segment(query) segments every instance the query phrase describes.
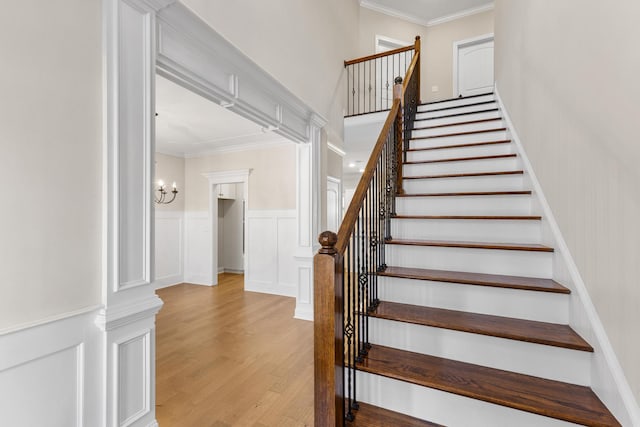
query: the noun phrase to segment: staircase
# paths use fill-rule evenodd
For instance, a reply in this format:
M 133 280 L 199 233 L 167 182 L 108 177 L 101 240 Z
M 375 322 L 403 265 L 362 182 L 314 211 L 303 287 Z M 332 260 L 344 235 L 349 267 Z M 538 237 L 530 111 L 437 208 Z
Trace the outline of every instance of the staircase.
M 385 243 L 386 269 L 378 274 L 379 304 L 368 315 L 368 338 L 372 348 L 356 366 L 356 385 L 359 407 L 350 426 L 567 426 L 572 425 L 605 426 L 620 425 L 589 387 L 593 347 L 569 327 L 569 289 L 553 280 L 553 247 L 543 244 L 541 217 L 532 213 L 533 193 L 526 187 L 525 174 L 492 93 L 477 96 L 419 105 L 403 169 L 403 193 L 396 197 L 396 214 L 391 220 L 391 239 Z

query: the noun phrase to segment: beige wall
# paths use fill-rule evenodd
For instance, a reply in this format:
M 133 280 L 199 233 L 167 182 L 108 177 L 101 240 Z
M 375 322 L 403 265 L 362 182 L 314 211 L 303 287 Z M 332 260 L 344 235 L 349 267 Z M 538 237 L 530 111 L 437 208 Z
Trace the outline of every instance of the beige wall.
M 0 18 L 0 51 L 3 57 L 0 72 L 0 143 L 3 151 L 0 160 L 0 181 L 2 185 L 2 206 L 0 219 L 3 229 L 0 241 L 0 329 L 57 315 L 100 303 L 101 275 L 101 130 L 102 110 L 101 101 L 101 3 L 97 1 L 71 0 L 44 2 L 36 0 L 5 3 Z
M 216 30 L 318 112 L 329 120 L 328 133 L 332 140 L 342 141 L 343 116 L 342 111 L 344 93 L 342 85 L 344 70 L 343 61 L 355 55 L 357 36 L 357 25 L 359 9 L 357 0 L 277 0 L 267 1 L 186 0 L 182 1 Z
M 413 43 L 416 35 L 420 35 L 422 44 L 421 51 L 422 56 L 421 91 L 421 99 L 426 102 L 449 98 L 453 97 L 453 42 L 493 32 L 493 10 L 473 15 L 445 23 L 428 27 L 412 23 L 376 12 L 362 7 L 360 14 L 358 56 L 369 55 L 375 53 L 375 36 L 380 35 Z M 439 92 L 432 92 L 431 87 L 435 85 L 439 87 Z
M 171 204 L 155 204 L 156 210 L 180 211 L 184 211 L 184 203 L 186 195 L 185 178 L 185 159 L 160 153 L 155 153 L 155 170 L 154 189 L 157 190 L 159 180 L 164 181 L 167 192 L 167 199 L 172 198 L 172 183 L 176 181 L 178 192 L 176 198 Z M 157 191 L 153 194 L 158 197 Z
M 520 1 L 496 0 L 496 74 L 498 89 L 512 118 L 562 232 L 636 397 L 640 401 L 640 344 L 638 329 L 640 322 L 640 169 L 640 83 L 640 49 L 636 46 L 640 36 L 640 3 L 635 0 L 622 0 L 615 2 L 598 2 L 538 0 Z
M 280 145 L 251 150 L 234 152 L 228 152 L 206 157 L 185 159 L 185 175 L 186 187 L 185 210 L 190 211 L 208 211 L 209 203 L 208 180 L 201 174 L 212 172 L 245 169 L 252 169 L 249 178 L 249 209 L 258 210 L 283 210 L 296 208 L 296 166 L 295 155 L 296 149 L 294 143 L 285 143 Z

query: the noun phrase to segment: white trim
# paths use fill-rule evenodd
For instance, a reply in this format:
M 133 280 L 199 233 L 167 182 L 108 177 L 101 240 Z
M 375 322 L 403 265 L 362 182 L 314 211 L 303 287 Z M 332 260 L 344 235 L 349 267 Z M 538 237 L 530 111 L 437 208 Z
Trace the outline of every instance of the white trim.
M 151 387 L 152 382 L 151 377 L 152 373 L 151 368 L 151 351 L 152 347 L 151 342 L 152 329 L 144 329 L 141 334 L 140 331 L 118 339 L 112 343 L 114 363 L 114 370 L 116 374 L 114 377 L 114 389 L 116 402 L 115 415 L 114 419 L 117 420 L 119 427 L 128 427 L 149 413 L 151 409 L 152 392 Z M 143 353 L 141 361 L 144 367 L 142 382 L 142 406 L 139 411 L 132 414 L 124 421 L 120 422 L 120 398 L 122 395 L 120 386 L 121 358 L 121 349 L 128 344 L 140 340 L 143 342 Z
M 76 310 L 52 316 L 36 321 L 23 323 L 5 328 L 0 330 L 0 337 L 11 334 L 20 332 L 28 329 L 46 325 L 50 323 L 56 322 L 77 316 L 92 312 L 96 312 L 104 307 L 100 304 Z
M 219 184 L 243 183 L 244 215 L 246 219 L 248 217 L 249 195 L 249 176 L 252 169 L 243 169 L 239 170 L 218 171 L 201 174 L 209 180 L 209 221 L 211 229 L 210 249 L 211 259 L 211 286 L 218 285 L 218 198 L 216 189 Z M 244 229 L 244 247 L 248 249 L 249 237 L 249 231 L 245 220 Z M 246 272 L 248 268 L 249 256 L 248 251 L 246 251 L 243 262 L 243 268 Z
M 453 43 L 453 68 L 452 72 L 453 92 L 453 97 L 455 98 L 459 95 L 458 92 L 459 83 L 458 78 L 458 68 L 459 50 L 464 47 L 471 45 L 477 44 L 494 40 L 494 33 L 488 33 L 486 34 L 466 39 L 455 41 Z
M 467 9 L 463 11 L 431 20 L 426 23 L 428 27 L 434 26 L 460 19 L 477 14 L 489 11 L 494 9 L 494 3 L 492 2 L 481 6 L 473 8 Z
M 513 140 L 524 168 L 529 176 L 533 189 L 542 210 L 542 215 L 553 236 L 556 252 L 560 253 L 568 271 L 582 309 L 588 318 L 593 338 L 597 342 L 590 342 L 596 352 L 601 351 L 609 374 L 615 390 L 610 387 L 606 387 L 606 396 L 592 381 L 592 387 L 608 408 L 623 425 L 640 426 L 640 410 L 615 353 L 584 282 L 577 267 L 550 207 L 544 195 L 541 185 L 536 176 L 520 138 L 502 100 L 496 83 L 494 90 L 495 98 L 498 104 L 504 120 Z M 621 401 L 626 413 L 622 414 L 614 404 Z M 629 420 L 630 424 L 624 422 L 625 418 Z M 611 394 L 617 395 L 613 398 Z
M 369 0 L 360 0 L 360 6 L 367 9 L 412 23 L 427 27 L 435 26 L 455 20 L 467 17 L 494 9 L 494 3 L 491 2 L 481 6 L 464 10 L 456 13 L 433 19 L 427 21 L 401 11 L 397 9 L 379 5 Z
M 230 145 L 220 147 L 192 154 L 185 154 L 182 158 L 200 158 L 230 152 L 237 152 L 261 149 L 276 147 L 295 143 L 293 141 L 286 139 L 282 139 L 277 141 L 261 141 Z
M 147 318 L 154 317 L 163 305 L 162 301 L 155 293 L 139 299 L 125 303 L 121 303 L 114 307 L 102 308 L 97 315 L 95 321 L 96 325 L 103 331 L 107 331 L 119 328 L 125 325 Z
M 396 45 L 396 48 L 404 47 L 412 45 L 413 43 L 381 35 L 375 34 L 375 53 L 380 53 L 390 49 L 384 50 L 380 49 L 380 41 L 386 42 L 391 44 Z
M 333 143 L 327 142 L 327 148 L 340 156 L 343 157 L 346 155 L 346 152 L 335 145 Z

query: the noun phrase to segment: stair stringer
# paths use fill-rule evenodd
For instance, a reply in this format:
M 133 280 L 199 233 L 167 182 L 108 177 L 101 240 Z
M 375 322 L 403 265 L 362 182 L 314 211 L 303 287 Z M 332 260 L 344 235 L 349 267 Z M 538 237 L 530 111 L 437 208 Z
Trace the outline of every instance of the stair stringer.
M 553 256 L 553 279 L 572 290 L 569 304 L 570 316 L 570 326 L 594 347 L 594 351 L 591 364 L 591 388 L 623 426 L 640 426 L 640 409 L 622 369 L 575 262 L 563 237 L 557 222 L 546 199 L 514 125 L 502 100 L 496 82 L 494 94 L 507 128 L 507 134 L 514 144 L 514 150 L 517 154 L 525 172 L 525 188 L 533 189 L 532 200 L 532 214 L 542 215 L 542 243 L 555 248 Z

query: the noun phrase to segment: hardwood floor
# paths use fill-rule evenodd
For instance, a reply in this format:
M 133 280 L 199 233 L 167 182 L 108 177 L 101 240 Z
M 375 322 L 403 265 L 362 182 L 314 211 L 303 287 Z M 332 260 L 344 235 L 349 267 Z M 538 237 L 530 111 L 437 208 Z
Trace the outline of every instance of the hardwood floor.
M 158 294 L 165 303 L 157 318 L 157 350 L 156 361 L 157 419 L 161 427 L 292 426 L 311 426 L 313 422 L 313 323 L 292 318 L 295 301 L 289 298 L 243 291 L 243 275 L 221 274 L 217 288 L 182 284 L 158 290 Z

